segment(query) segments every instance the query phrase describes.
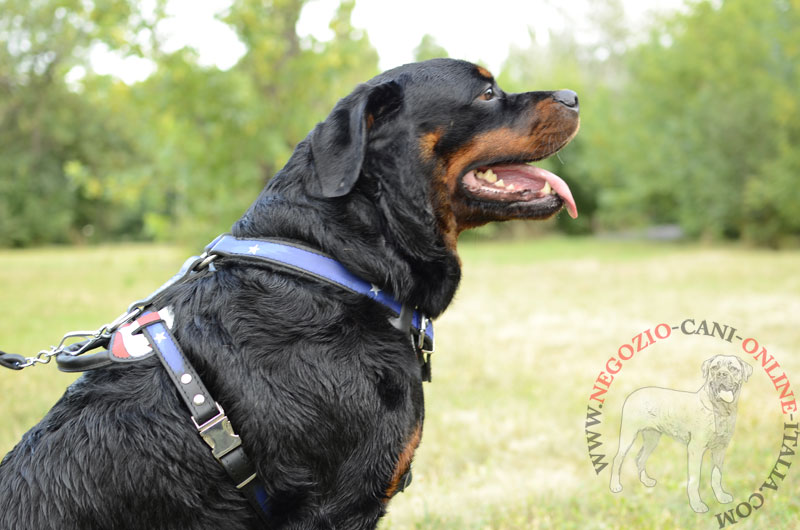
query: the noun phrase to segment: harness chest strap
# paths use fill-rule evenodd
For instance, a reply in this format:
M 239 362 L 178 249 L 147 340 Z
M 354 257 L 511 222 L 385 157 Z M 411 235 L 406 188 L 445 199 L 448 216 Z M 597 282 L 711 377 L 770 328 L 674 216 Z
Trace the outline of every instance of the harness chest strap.
M 131 336 L 143 335 L 167 372 L 178 392 L 191 414 L 192 420 L 200 435 L 212 451 L 213 456 L 221 465 L 236 486 L 245 496 L 263 522 L 267 523 L 268 506 L 266 492 L 263 484 L 257 476 L 255 470 L 223 409 L 212 397 L 195 370 L 182 351 L 170 330 L 173 318 L 169 307 L 155 312 L 146 312 L 129 326 L 134 329 L 129 331 Z

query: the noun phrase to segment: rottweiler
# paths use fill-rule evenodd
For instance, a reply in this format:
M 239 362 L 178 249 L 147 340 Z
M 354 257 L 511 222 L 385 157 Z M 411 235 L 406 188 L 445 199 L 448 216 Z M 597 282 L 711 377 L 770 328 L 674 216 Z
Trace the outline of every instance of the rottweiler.
M 174 385 L 156 358 L 89 371 L 72 384 L 43 420 L 31 429 L 0 464 L 0 527 L 6 529 L 373 529 L 386 510 L 388 501 L 401 489 L 423 429 L 423 368 L 408 335 L 390 322 L 397 317 L 384 305 L 316 278 L 230 255 L 214 262 L 214 267 L 163 291 L 152 305 L 173 308 L 173 335 L 236 430 L 266 492 L 265 523 L 214 459 L 187 414 Z M 486 69 L 460 60 L 436 59 L 394 68 L 355 88 L 296 148 L 284 168 L 278 172 L 231 231 L 236 238 L 277 239 L 301 244 L 336 260 L 348 271 L 428 316 L 439 316 L 452 300 L 461 276 L 456 244 L 461 231 L 493 221 L 549 218 L 565 207 L 572 217 L 578 214 L 567 183 L 555 175 L 528 163 L 553 155 L 573 138 L 579 127 L 578 97 L 570 90 L 505 93 Z

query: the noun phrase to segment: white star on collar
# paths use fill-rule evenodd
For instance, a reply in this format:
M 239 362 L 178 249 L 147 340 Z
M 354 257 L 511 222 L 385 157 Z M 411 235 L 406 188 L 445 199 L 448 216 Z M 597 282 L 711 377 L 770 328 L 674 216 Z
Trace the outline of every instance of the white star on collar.
M 249 247 L 248 252 L 249 254 L 256 255 L 259 250 L 259 246 L 257 243 L 256 245 Z
M 160 345 L 162 341 L 166 340 L 166 337 L 164 332 L 159 332 L 154 338 L 156 342 Z
M 370 284 L 371 286 L 370 292 L 373 293 L 376 298 L 381 291 L 381 290 L 378 286 L 374 284 Z

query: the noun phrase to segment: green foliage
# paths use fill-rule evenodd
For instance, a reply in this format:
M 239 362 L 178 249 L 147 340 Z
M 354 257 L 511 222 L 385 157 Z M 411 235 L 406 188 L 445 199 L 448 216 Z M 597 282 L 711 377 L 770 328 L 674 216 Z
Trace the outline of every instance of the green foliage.
M 800 3 L 728 0 L 715 9 L 710 2 L 698 2 L 687 15 L 674 18 L 642 45 L 625 56 L 629 78 L 613 103 L 619 109 L 600 142 L 588 135 L 589 157 L 610 184 L 599 197 L 605 220 L 610 226 L 625 225 L 631 215 L 652 223 L 679 223 L 688 234 L 708 238 L 737 238 L 743 236 L 759 243 L 777 245 L 783 236 L 800 235 L 800 193 L 792 181 L 800 168 L 795 150 L 788 148 L 800 139 L 800 98 L 797 88 L 800 77 L 796 66 L 800 61 Z
M 244 57 L 229 71 L 199 65 L 195 51 L 187 48 L 165 54 L 155 35 L 164 10 L 159 2 L 147 23 L 133 1 L 93 2 L 51 0 L 30 2 L 0 0 L 0 149 L 0 246 L 126 237 L 182 239 L 196 244 L 221 231 L 227 230 L 289 156 L 293 148 L 351 87 L 377 73 L 377 55 L 364 35 L 349 24 L 354 2 L 343 2 L 331 23 L 335 36 L 330 42 L 300 39 L 294 30 L 305 0 L 241 0 L 234 2 L 224 18 L 248 49 Z M 132 86 L 90 72 L 87 54 L 100 44 L 121 55 L 147 55 L 158 67 L 148 79 Z M 75 66 L 88 72 L 79 81 L 66 81 Z M 143 36 L 151 35 L 148 46 L 140 46 Z
M 433 36 L 429 34 L 425 34 L 418 45 L 414 50 L 414 57 L 415 61 L 422 61 L 437 58 L 449 57 L 448 53 L 445 48 L 438 43 Z
M 565 164 L 549 160 L 550 168 L 567 179 L 576 197 L 581 215 L 576 223 L 560 217 L 559 226 L 568 231 L 629 229 L 650 224 L 679 224 L 688 235 L 709 239 L 742 237 L 759 244 L 775 246 L 800 238 L 800 188 L 796 184 L 800 158 L 795 147 L 800 139 L 800 29 L 800 2 L 729 0 L 716 7 L 709 2 L 696 2 L 687 14 L 674 16 L 655 28 L 645 43 L 633 46 L 625 30 L 618 1 L 605 2 L 593 15 L 603 32 L 593 46 L 579 45 L 571 35 L 550 35 L 549 45 L 511 52 L 500 79 L 515 90 L 570 88 L 580 92 L 582 123 L 580 135 L 560 154 Z
M 115 0 L 99 4 L 77 1 L 30 1 L 0 0 L 0 158 L 0 245 L 22 245 L 73 240 L 81 237 L 80 228 L 90 223 L 108 234 L 131 231 L 124 216 L 108 219 L 100 207 L 104 194 L 97 179 L 107 175 L 136 156 L 126 128 L 114 117 L 105 82 L 93 85 L 92 97 L 75 89 L 65 79 L 74 67 L 84 64 L 90 47 L 101 44 L 129 53 L 136 51 L 126 43 L 134 41 L 133 34 L 145 25 L 133 1 Z
M 263 186 L 286 161 L 295 146 L 319 120 L 323 119 L 335 102 L 349 92 L 353 85 L 377 74 L 377 56 L 364 34 L 355 31 L 349 23 L 353 2 L 343 3 L 331 23 L 335 36 L 330 42 L 301 41 L 294 30 L 304 2 L 300 0 L 285 0 L 266 3 L 260 0 L 244 0 L 234 3 L 224 20 L 231 25 L 247 48 L 247 54 L 229 71 L 199 67 L 191 50 L 182 50 L 161 59 L 159 70 L 147 80 L 135 87 L 136 96 L 156 124 L 151 152 L 155 155 L 154 169 L 161 187 L 170 191 L 159 207 L 160 216 L 149 219 L 147 227 L 156 237 L 169 237 L 162 230 L 176 231 L 184 240 L 200 243 L 214 234 L 228 229 L 254 199 Z

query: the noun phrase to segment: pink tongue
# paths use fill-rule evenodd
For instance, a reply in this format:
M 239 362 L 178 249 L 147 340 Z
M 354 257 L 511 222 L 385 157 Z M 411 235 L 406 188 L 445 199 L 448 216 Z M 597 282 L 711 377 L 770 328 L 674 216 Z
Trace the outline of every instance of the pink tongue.
M 538 180 L 543 180 L 549 183 L 552 189 L 565 201 L 568 213 L 573 219 L 578 217 L 577 207 L 568 185 L 558 176 L 553 173 L 538 167 L 525 164 L 513 164 L 496 167 L 492 169 L 497 173 L 507 171 L 517 173 L 527 178 Z

